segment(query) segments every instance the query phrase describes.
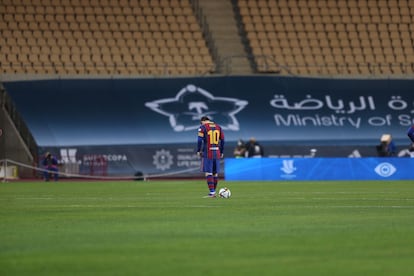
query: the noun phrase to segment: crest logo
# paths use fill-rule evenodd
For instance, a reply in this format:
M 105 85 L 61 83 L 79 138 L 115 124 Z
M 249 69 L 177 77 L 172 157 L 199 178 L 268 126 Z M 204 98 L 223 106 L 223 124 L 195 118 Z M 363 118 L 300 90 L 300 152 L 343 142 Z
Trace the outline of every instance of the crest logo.
M 81 160 L 77 160 L 76 156 L 77 152 L 77 149 L 75 148 L 61 148 L 60 151 L 61 158 L 61 162 L 65 164 L 73 163 L 77 163 L 81 164 L 82 162 Z
M 294 167 L 294 160 L 283 160 L 283 167 L 279 168 L 286 174 L 292 174 L 295 170 L 296 172 L 296 167 Z
M 235 98 L 221 97 L 216 97 L 209 92 L 201 88 L 191 84 L 189 84 L 178 92 L 174 98 L 167 98 L 145 103 L 145 106 L 160 114 L 167 116 L 173 130 L 178 132 L 198 129 L 199 125 L 199 121 L 202 116 L 208 116 L 214 121 L 216 120 L 220 122 L 220 126 L 226 130 L 239 130 L 239 123 L 235 115 L 243 109 L 249 102 Z

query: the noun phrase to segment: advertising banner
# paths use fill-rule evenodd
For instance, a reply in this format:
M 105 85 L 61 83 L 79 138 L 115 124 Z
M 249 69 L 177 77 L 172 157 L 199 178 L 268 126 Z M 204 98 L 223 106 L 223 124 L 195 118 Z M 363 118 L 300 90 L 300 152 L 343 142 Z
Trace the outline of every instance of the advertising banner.
M 225 157 L 232 157 L 232 151 L 238 139 L 249 140 L 252 136 L 263 145 L 265 157 L 377 157 L 376 148 L 382 134 L 390 134 L 397 147 L 397 155 L 410 156 L 406 150 L 410 143 L 406 133 L 414 119 L 414 80 L 402 79 L 341 79 L 258 76 L 219 76 L 197 78 L 103 79 L 66 79 L 4 82 L 4 85 L 29 128 L 38 145 L 40 155 L 47 151 L 52 151 L 65 161 L 63 152 L 76 149 L 80 172 L 96 173 L 94 166 L 100 162 L 108 175 L 132 174 L 137 171 L 154 173 L 191 175 L 197 173 L 199 165 L 195 155 L 195 148 L 200 117 L 207 116 L 222 126 L 226 138 Z
M 138 174 L 142 174 L 148 177 L 182 177 L 201 176 L 200 167 L 200 160 L 195 153 L 195 148 L 190 146 L 182 145 L 165 145 L 159 146 L 149 145 L 145 147 L 133 145 L 116 145 L 114 146 L 85 146 L 63 147 L 41 147 L 40 150 L 43 154 L 39 157 L 42 158 L 44 153 L 49 152 L 53 154 L 57 158 L 61 168 L 61 172 L 68 175 L 79 176 L 113 177 L 118 176 L 132 177 Z
M 225 179 L 229 181 L 253 180 L 262 181 L 287 180 L 405 180 L 414 179 L 414 158 L 288 158 L 229 158 L 225 160 Z
M 376 143 L 382 134 L 389 133 L 397 140 L 407 141 L 406 131 L 413 122 L 414 100 L 414 80 L 327 79 L 286 77 L 224 77 L 145 79 L 80 79 L 7 82 L 4 85 L 27 123 L 38 144 L 42 146 L 152 144 L 193 143 L 201 116 L 209 116 L 226 130 L 226 140 L 235 142 L 240 138 L 247 139 L 253 136 L 259 141 L 284 142 L 301 142 L 327 144 L 335 144 Z

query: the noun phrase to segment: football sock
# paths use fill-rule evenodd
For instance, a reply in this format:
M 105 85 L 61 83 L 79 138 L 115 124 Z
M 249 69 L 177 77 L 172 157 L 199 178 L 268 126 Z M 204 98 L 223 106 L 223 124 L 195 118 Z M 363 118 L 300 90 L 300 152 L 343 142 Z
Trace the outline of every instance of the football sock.
M 218 176 L 213 176 L 214 189 L 216 190 L 218 182 Z
M 212 175 L 207 175 L 206 178 L 208 186 L 210 193 L 214 193 L 215 191 L 215 189 L 213 177 Z

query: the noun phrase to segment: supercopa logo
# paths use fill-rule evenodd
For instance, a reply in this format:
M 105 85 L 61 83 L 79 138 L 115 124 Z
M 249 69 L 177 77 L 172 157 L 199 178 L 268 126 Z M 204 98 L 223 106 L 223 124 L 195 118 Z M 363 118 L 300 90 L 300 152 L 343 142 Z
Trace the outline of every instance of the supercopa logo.
M 374 170 L 376 173 L 382 177 L 388 177 L 394 174 L 397 170 L 392 164 L 385 162 L 383 162 L 376 166 Z
M 153 157 L 153 163 L 156 167 L 156 168 L 161 170 L 163 171 L 169 169 L 173 163 L 173 157 L 170 153 L 170 151 L 162 149 L 163 150 L 157 151 Z
M 170 124 L 174 131 L 180 132 L 183 131 L 194 130 L 199 127 L 199 121 L 202 116 L 209 116 L 212 120 L 219 121 L 222 128 L 236 131 L 240 129 L 238 120 L 235 115 L 243 109 L 249 102 L 235 98 L 221 97 L 217 97 L 205 90 L 192 84 L 189 84 L 178 92 L 174 98 L 165 98 L 145 103 L 146 106 L 156 112 L 168 117 Z
M 284 165 L 279 169 L 285 173 L 281 175 L 281 177 L 287 179 L 291 179 L 296 178 L 296 175 L 294 173 L 297 169 L 294 164 L 294 160 L 283 160 L 282 164 Z

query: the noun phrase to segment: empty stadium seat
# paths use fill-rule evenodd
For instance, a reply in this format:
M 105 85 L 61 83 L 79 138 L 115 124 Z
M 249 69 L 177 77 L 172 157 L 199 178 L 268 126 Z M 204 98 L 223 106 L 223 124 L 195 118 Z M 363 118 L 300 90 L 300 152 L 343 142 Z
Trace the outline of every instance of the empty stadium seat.
M 192 74 L 196 71 L 192 68 L 204 68 L 207 73 L 212 69 L 192 55 L 188 55 L 192 46 L 181 43 L 184 38 L 175 34 L 190 33 L 185 39 L 192 40 L 196 39 L 197 46 L 212 59 L 209 49 L 189 0 L 184 1 L 168 0 L 135 1 L 117 0 L 94 0 L 82 1 L 78 0 L 64 1 L 38 0 L 40 1 L 8 1 L 4 3 L 4 8 L 0 9 L 0 36 L 4 38 L 5 48 L 2 47 L 1 64 L 9 64 L 1 70 L 5 73 L 12 73 L 19 72 L 21 63 L 30 63 L 31 73 L 50 73 L 53 67 L 56 71 L 51 73 L 90 74 L 110 73 L 123 74 L 129 74 L 166 72 L 165 66 L 174 67 L 180 66 L 180 70 L 169 70 L 169 72 L 184 74 Z M 183 69 L 181 64 L 174 63 L 174 59 L 167 65 L 163 64 L 161 70 L 157 69 L 158 64 L 153 62 L 167 55 L 175 54 L 188 62 L 188 70 Z M 18 46 L 32 49 L 23 55 L 15 55 L 10 52 Z M 165 50 L 172 44 L 180 46 L 183 50 L 171 53 Z M 109 47 L 112 55 L 97 55 L 98 49 Z M 151 69 L 146 71 L 141 68 L 140 60 L 144 60 Z M 25 34 L 18 37 L 8 33 L 14 31 Z M 133 52 L 128 49 L 140 49 Z M 19 73 L 27 73 L 27 69 Z M 146 43 L 140 45 L 141 40 Z M 27 55 L 29 59 L 24 59 Z
M 320 74 L 320 67 L 329 67 L 328 74 L 345 74 L 349 75 L 370 74 L 380 74 L 389 75 L 407 72 L 407 67 L 401 64 L 410 64 L 410 56 L 400 49 L 412 49 L 413 30 L 409 30 L 408 23 L 414 15 L 414 10 L 408 8 L 409 4 L 407 0 L 401 1 L 394 0 L 386 1 L 354 0 L 347 1 L 309 0 L 276 1 L 260 0 L 256 1 L 238 0 L 237 5 L 240 12 L 241 22 L 249 42 L 252 53 L 257 66 L 257 72 L 268 73 L 268 67 L 263 65 L 263 60 L 274 58 L 274 62 L 284 61 L 290 68 L 288 73 L 298 74 L 304 72 L 308 74 Z M 276 51 L 272 50 L 273 40 L 280 40 L 276 43 L 281 44 L 283 39 L 289 42 Z M 303 51 L 295 50 L 294 59 L 290 58 L 292 54 L 286 47 L 294 48 L 299 46 Z M 321 51 L 308 51 L 308 49 L 322 49 L 323 58 L 319 58 Z M 276 38 L 269 38 L 269 34 L 275 34 Z M 328 65 L 333 62 L 333 66 Z

